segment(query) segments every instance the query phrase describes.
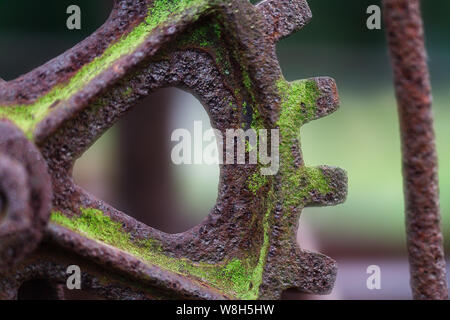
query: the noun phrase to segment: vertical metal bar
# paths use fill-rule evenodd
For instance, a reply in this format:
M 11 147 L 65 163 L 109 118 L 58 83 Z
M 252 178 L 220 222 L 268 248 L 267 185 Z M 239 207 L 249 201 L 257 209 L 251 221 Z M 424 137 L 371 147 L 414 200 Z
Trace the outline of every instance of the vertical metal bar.
M 448 299 L 448 294 L 442 232 L 441 234 L 439 203 L 437 157 L 433 124 L 431 88 L 424 39 L 424 32 L 419 0 L 383 0 L 385 25 L 394 73 L 394 79 L 398 105 L 402 144 L 404 185 L 406 217 L 407 241 L 411 278 L 411 285 L 414 299 Z

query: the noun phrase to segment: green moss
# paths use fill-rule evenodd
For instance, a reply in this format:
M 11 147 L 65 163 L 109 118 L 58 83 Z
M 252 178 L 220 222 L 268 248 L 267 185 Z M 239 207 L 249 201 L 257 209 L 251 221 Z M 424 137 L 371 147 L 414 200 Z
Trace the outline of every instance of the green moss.
M 306 80 L 290 83 L 283 80 L 279 80 L 277 85 L 281 99 L 281 111 L 278 123 L 281 141 L 280 146 L 280 153 L 282 157 L 282 165 L 290 167 L 294 167 L 294 157 L 291 149 L 293 145 L 300 144 L 300 127 L 314 116 L 316 108 L 316 102 L 320 95 L 319 89 L 314 81 Z
M 48 105 L 46 104 L 37 104 L 35 105 L 23 105 L 11 107 L 0 106 L 0 118 L 7 119 L 14 123 L 25 132 L 26 136 L 30 139 L 32 138 L 32 132 L 29 130 L 36 125 L 38 121 L 44 118 L 47 113 Z
M 213 25 L 214 32 L 217 38 L 220 39 L 222 35 L 222 31 L 220 25 L 216 23 L 216 24 Z
M 263 175 L 261 175 L 259 168 L 254 174 L 250 176 L 250 177 L 247 181 L 247 186 L 251 192 L 255 195 L 256 195 L 259 190 L 268 183 L 268 177 Z
M 223 276 L 229 279 L 233 284 L 232 286 L 234 291 L 240 291 L 241 288 L 249 289 L 248 282 L 249 284 L 249 270 L 248 266 L 244 266 L 243 262 L 240 260 L 235 258 L 224 267 L 223 272 Z
M 209 283 L 227 294 L 244 299 L 254 299 L 258 296 L 270 243 L 270 220 L 276 199 L 272 188 L 266 198 L 266 211 L 262 223 L 263 240 L 257 256 L 243 254 L 239 257 L 233 257 L 219 264 L 196 263 L 184 258 L 177 259 L 169 256 L 164 252 L 162 244 L 157 239 L 131 239 L 130 235 L 123 230 L 122 224 L 113 220 L 98 209 L 80 208 L 81 215 L 70 218 L 59 212 L 52 212 L 51 221 L 95 240 L 108 244 L 135 256 L 144 261 L 169 271 L 188 276 Z M 0 116 L 10 119 L 26 132 L 30 138 L 37 123 L 46 117 L 57 101 L 58 107 L 64 107 L 64 102 L 104 71 L 114 65 L 118 59 L 136 50 L 158 26 L 176 23 L 188 9 L 195 18 L 203 11 L 207 9 L 211 1 L 205 0 L 155 0 L 145 21 L 108 48 L 104 53 L 85 66 L 66 83 L 56 86 L 47 94 L 41 97 L 33 105 L 0 106 Z M 292 145 L 300 142 L 300 126 L 314 118 L 316 101 L 319 96 L 317 85 L 314 81 L 302 81 L 291 83 L 281 80 L 276 83 L 281 99 L 281 114 L 278 122 L 281 138 L 280 144 L 283 204 L 287 206 L 301 206 L 314 190 L 324 194 L 330 191 L 329 183 L 320 169 L 295 166 L 295 157 L 292 152 Z M 213 24 L 195 29 L 189 37 L 184 39 L 184 44 L 193 44 L 214 50 L 216 61 L 226 75 L 232 67 L 228 59 L 235 59 L 240 68 L 242 79 L 242 89 L 246 90 L 252 101 L 253 119 L 252 125 L 255 129 L 264 127 L 263 121 L 258 111 L 252 82 L 247 67 L 237 49 L 232 51 L 233 58 L 228 57 L 219 44 L 223 33 L 220 24 Z M 268 184 L 268 177 L 260 175 L 259 170 L 247 182 L 248 189 L 255 194 L 264 186 Z M 126 88 L 122 95 L 127 96 L 132 93 L 132 88 Z M 235 89 L 235 95 L 243 100 L 239 89 Z M 100 101 L 93 107 L 100 108 L 104 105 Z M 246 101 L 242 106 L 246 108 Z M 212 31 L 214 37 L 210 37 Z
M 240 72 L 241 77 L 240 82 L 231 86 L 241 86 L 246 92 L 247 98 L 243 95 L 240 88 L 237 88 L 233 91 L 235 96 L 238 101 L 242 101 L 242 110 L 244 115 L 247 115 L 248 103 L 244 100 L 249 98 L 252 102 L 250 108 L 256 112 L 256 100 L 248 68 L 240 53 L 239 49 L 223 39 L 223 26 L 215 21 L 213 21 L 207 24 L 199 26 L 188 35 L 182 37 L 179 41 L 179 45 L 182 47 L 188 46 L 201 47 L 206 49 L 215 56 L 215 60 L 216 64 L 223 75 L 229 76 L 233 73 L 229 70 L 236 70 L 236 72 Z M 242 128 L 246 128 L 246 124 L 242 124 Z M 227 47 L 227 51 L 223 49 Z
M 12 121 L 25 132 L 28 137 L 32 139 L 32 134 L 37 123 L 43 120 L 51 111 L 51 106 L 57 101 L 66 101 L 72 96 L 84 87 L 97 76 L 110 67 L 119 59 L 123 56 L 132 52 L 138 48 L 157 27 L 166 24 L 173 24 L 180 20 L 183 14 L 189 9 L 195 20 L 200 13 L 208 8 L 211 2 L 207 0 L 155 0 L 149 9 L 149 13 L 145 21 L 138 25 L 128 34 L 124 36 L 117 42 L 113 44 L 101 55 L 85 66 L 79 71 L 66 83 L 55 86 L 50 92 L 39 98 L 35 103 L 28 105 L 0 106 L 0 118 L 6 118 Z
M 308 200 L 312 191 L 325 194 L 331 191 L 328 180 L 319 168 L 296 167 L 295 155 L 293 153 L 292 146 L 298 145 L 300 151 L 300 127 L 307 122 L 314 118 L 316 110 L 316 104 L 317 100 L 320 96 L 320 92 L 315 81 L 311 80 L 303 80 L 290 83 L 282 79 L 278 81 L 277 85 L 281 99 L 281 111 L 278 123 L 280 130 L 280 149 L 281 163 L 280 170 L 283 178 L 282 189 L 284 206 L 291 207 L 303 206 L 306 200 Z
M 226 293 L 242 299 L 257 299 L 262 276 L 262 270 L 267 252 L 268 242 L 268 224 L 266 224 L 265 240 L 258 260 L 251 256 L 240 258 L 235 257 L 223 263 L 218 264 L 196 263 L 184 258 L 179 259 L 171 257 L 165 254 L 159 241 L 152 239 L 144 239 L 132 240 L 129 234 L 124 231 L 121 223 L 114 221 L 108 216 L 99 210 L 90 208 L 80 208 L 81 215 L 70 218 L 59 212 L 52 212 L 51 221 L 62 226 L 95 240 L 108 244 L 135 256 L 140 259 L 169 271 L 185 275 L 205 281 Z
M 131 87 L 127 87 L 122 93 L 124 97 L 129 97 L 132 93 L 133 91 Z
M 284 198 L 283 205 L 289 207 L 296 207 L 303 206 L 306 201 L 311 198 L 311 192 L 315 191 L 321 194 L 326 194 L 331 191 L 328 180 L 324 175 L 320 168 L 316 168 L 300 167 L 283 176 L 283 182 L 282 189 Z
M 286 133 L 287 130 L 292 131 L 299 132 L 301 126 L 313 118 L 316 110 L 316 102 L 320 95 L 320 92 L 316 82 L 312 80 L 303 80 L 290 83 L 284 80 L 277 81 L 277 86 L 282 100 L 281 104 L 282 108 L 279 121 L 280 128 Z
M 252 119 L 251 128 L 257 131 L 260 129 L 265 129 L 266 127 L 264 123 L 264 121 L 259 112 L 256 106 L 253 108 Z
M 227 54 L 224 49 L 227 45 L 223 44 L 222 33 L 223 35 L 222 26 L 217 21 L 211 21 L 210 23 L 197 26 L 194 30 L 187 34 L 183 34 L 178 41 L 178 47 L 199 47 L 208 51 L 214 55 L 216 64 L 223 74 L 230 75 L 231 64 L 227 57 Z
M 236 60 L 240 64 L 243 84 L 250 96 L 254 107 L 255 107 L 254 109 L 256 109 L 256 104 L 257 103 L 255 95 L 253 91 L 252 81 L 251 80 L 247 66 L 240 55 L 239 55 L 237 51 L 234 51 L 233 53 Z
M 209 26 L 204 25 L 199 27 L 198 27 L 189 34 L 182 37 L 179 41 L 180 46 L 195 45 L 197 45 L 201 47 L 213 47 L 214 43 L 212 39 L 208 37 L 209 30 Z
M 248 293 L 242 296 L 243 299 L 253 299 L 253 297 L 257 297 L 259 293 L 259 288 L 262 282 L 264 270 L 265 265 L 270 244 L 270 228 L 269 219 L 274 207 L 273 205 L 275 200 L 273 196 L 273 191 L 272 189 L 267 198 L 268 207 L 263 221 L 263 242 L 260 250 L 258 262 L 256 266 L 253 271 L 250 282 L 251 286 L 252 285 Z
M 242 67 L 242 71 L 243 83 L 246 89 L 249 90 L 250 93 L 252 88 L 252 84 L 247 68 L 243 67 Z

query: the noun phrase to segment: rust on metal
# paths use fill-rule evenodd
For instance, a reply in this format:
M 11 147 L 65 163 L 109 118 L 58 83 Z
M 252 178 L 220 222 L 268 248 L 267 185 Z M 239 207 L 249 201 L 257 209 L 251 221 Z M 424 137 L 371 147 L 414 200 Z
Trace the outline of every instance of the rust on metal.
M 448 294 L 446 275 L 446 267 L 444 255 L 439 206 L 437 157 L 433 124 L 431 87 L 427 62 L 427 57 L 424 39 L 424 32 L 419 0 L 383 0 L 387 38 L 391 55 L 399 112 L 402 145 L 407 237 L 407 243 L 410 267 L 412 292 L 415 299 L 448 299 Z
M 27 139 L 20 130 L 10 123 L 0 122 L 0 188 L 2 212 L 0 224 L 0 270 L 9 269 L 13 267 L 29 253 L 35 249 L 41 239 L 48 220 L 51 207 L 51 190 L 50 179 L 45 162 L 36 146 Z
M 276 55 L 276 41 L 303 27 L 312 17 L 306 1 L 267 0 L 256 5 L 239 0 L 116 0 L 110 18 L 97 32 L 67 52 L 16 80 L 0 83 L 0 120 L 14 123 L 39 150 L 45 160 L 52 181 L 47 184 L 53 191 L 51 218 L 46 229 L 46 236 L 35 252 L 23 258 L 16 267 L 3 272 L 0 278 L 0 298 L 15 299 L 22 284 L 33 279 L 47 279 L 57 284 L 66 284 L 66 266 L 76 264 L 82 269 L 82 289 L 105 298 L 120 299 L 193 298 L 198 299 L 278 299 L 284 290 L 292 288 L 308 293 L 325 294 L 331 292 L 336 276 L 336 262 L 329 257 L 300 249 L 296 240 L 299 216 L 304 207 L 334 205 L 344 201 L 347 193 L 347 178 L 344 170 L 325 166 L 310 168 L 305 166 L 300 148 L 299 131 L 303 124 L 330 114 L 338 108 L 338 95 L 334 80 L 325 77 L 291 82 L 284 80 Z M 97 139 L 141 99 L 163 87 L 177 87 L 193 93 L 201 101 L 209 115 L 212 127 L 225 134 L 227 129 L 276 128 L 280 130 L 280 169 L 275 176 L 261 176 L 259 164 L 222 165 L 217 203 L 203 222 L 184 233 L 168 234 L 145 225 L 90 194 L 75 184 L 71 176 L 74 163 Z

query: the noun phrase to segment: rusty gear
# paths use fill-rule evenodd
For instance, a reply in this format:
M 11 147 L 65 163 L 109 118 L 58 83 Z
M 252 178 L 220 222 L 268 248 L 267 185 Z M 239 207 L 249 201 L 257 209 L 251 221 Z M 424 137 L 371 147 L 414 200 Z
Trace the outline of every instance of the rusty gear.
M 76 264 L 82 269 L 82 289 L 106 298 L 120 299 L 177 298 L 222 299 L 260 299 L 279 298 L 283 290 L 295 288 L 303 292 L 323 294 L 331 291 L 336 275 L 336 265 L 333 260 L 320 254 L 301 250 L 296 243 L 299 215 L 304 206 L 331 205 L 341 203 L 346 197 L 346 173 L 340 169 L 328 167 L 307 168 L 304 164 L 300 148 L 299 126 L 335 111 L 339 105 L 335 82 L 329 78 L 317 78 L 289 83 L 283 78 L 275 50 L 276 42 L 304 26 L 312 16 L 305 0 L 266 0 L 254 6 L 248 1 L 227 0 L 117 0 L 109 20 L 94 34 L 64 54 L 14 81 L 0 83 L 0 117 L 15 123 L 40 150 L 47 163 L 54 195 L 51 220 L 47 228 L 47 236 L 34 253 L 0 278 L 0 297 L 7 299 L 15 298 L 21 284 L 30 279 L 46 279 L 57 284 L 65 284 L 67 266 Z M 261 176 L 261 165 L 222 165 L 217 203 L 203 222 L 189 231 L 179 234 L 166 234 L 139 222 L 89 194 L 73 182 L 70 172 L 74 163 L 94 142 L 138 101 L 157 89 L 168 86 L 181 88 L 195 94 L 205 106 L 213 127 L 225 133 L 226 129 L 280 129 L 280 168 L 275 176 Z
M 0 122 L 0 184 L 1 206 L 0 210 L 2 217 L 0 221 L 0 270 L 6 270 L 12 267 L 37 247 L 48 221 L 51 208 L 51 188 L 50 179 L 45 162 L 36 146 L 26 138 L 20 130 L 10 123 Z

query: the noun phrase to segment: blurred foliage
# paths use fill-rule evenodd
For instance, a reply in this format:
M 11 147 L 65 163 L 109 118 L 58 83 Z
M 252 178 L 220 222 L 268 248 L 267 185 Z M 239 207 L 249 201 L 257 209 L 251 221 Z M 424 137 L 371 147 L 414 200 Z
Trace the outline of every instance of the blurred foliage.
M 381 5 L 381 0 L 348 0 L 344 1 L 324 0 L 309 0 L 308 2 L 313 13 L 313 19 L 310 25 L 303 30 L 302 32 L 290 37 L 289 41 L 295 42 L 301 39 L 309 43 L 323 43 L 327 45 L 335 45 L 344 46 L 355 45 L 359 47 L 367 45 L 375 45 L 384 46 L 384 39 L 383 30 L 377 31 L 368 31 L 365 27 L 367 17 L 366 12 L 367 7 L 373 4 Z M 422 6 L 427 34 L 432 41 L 439 38 L 445 42 L 445 45 L 450 45 L 448 41 L 448 36 L 450 32 L 450 19 L 448 19 L 448 12 L 450 12 L 450 2 L 446 0 L 438 0 L 428 1 L 424 0 Z
M 65 12 L 70 5 L 77 5 L 81 8 L 83 28 L 79 31 L 74 31 L 82 36 L 88 36 L 93 30 L 91 29 L 101 25 L 107 18 L 112 7 L 112 0 L 70 0 L 44 1 L 26 0 L 0 0 L 0 32 L 38 32 L 65 33 L 69 35 L 74 32 L 67 33 L 66 22 L 68 16 Z
M 71 4 L 79 5 L 82 9 L 84 28 L 80 32 L 87 36 L 92 26 L 97 26 L 104 22 L 112 5 L 113 0 L 69 0 L 47 1 L 23 0 L 0 0 L 0 31 L 28 31 L 65 32 L 66 8 Z M 369 44 L 384 45 L 383 31 L 373 32 L 375 37 L 369 36 L 365 27 L 365 12 L 367 7 L 372 4 L 380 4 L 380 0 L 348 0 L 344 1 L 324 0 L 308 0 L 314 15 L 314 27 L 306 28 L 299 37 L 308 42 L 344 45 L 355 44 L 359 46 Z M 448 39 L 448 35 L 450 31 L 450 19 L 447 18 L 450 11 L 450 2 L 446 0 L 434 0 L 432 1 L 421 1 L 427 27 L 428 34 L 434 38 Z M 295 34 L 290 40 L 295 42 L 298 38 Z M 449 41 L 445 41 L 446 45 L 450 45 Z M 318 38 L 318 34 L 325 35 Z

